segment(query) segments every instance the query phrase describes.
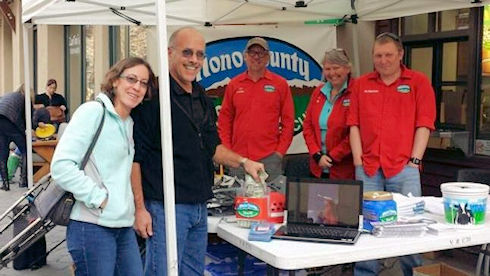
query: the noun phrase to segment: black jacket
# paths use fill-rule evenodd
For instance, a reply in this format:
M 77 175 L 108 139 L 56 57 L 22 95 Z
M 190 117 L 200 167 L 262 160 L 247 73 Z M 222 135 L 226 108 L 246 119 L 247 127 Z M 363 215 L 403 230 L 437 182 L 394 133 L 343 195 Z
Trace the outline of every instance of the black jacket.
M 34 96 L 36 97 L 35 98 L 35 104 L 43 104 L 45 108 L 46 107 L 51 106 L 59 106 L 63 105 L 66 107 L 65 114 L 66 115 L 68 115 L 68 108 L 67 103 L 65 99 L 61 94 L 55 93 L 53 94 L 51 98 L 45 93 Z
M 6 94 L 0 98 L 0 114 L 6 118 L 16 126 L 17 126 L 20 131 L 24 132 L 26 128 L 25 124 L 25 96 L 20 92 L 13 92 Z
M 200 102 L 203 113 L 196 124 L 189 113 L 188 102 L 180 101 L 183 89 L 170 77 L 173 151 L 175 192 L 175 202 L 188 204 L 205 203 L 212 195 L 212 191 L 214 167 L 212 159 L 214 155 L 216 148 L 220 143 L 216 126 L 216 114 L 211 100 L 205 95 L 205 91 L 197 82 L 193 82 L 193 91 L 198 94 L 198 98 L 193 103 Z M 131 115 L 135 123 L 134 128 L 135 152 L 134 161 L 140 163 L 142 172 L 143 192 L 146 199 L 163 200 L 161 147 L 160 114 L 158 92 L 153 98 L 134 109 Z

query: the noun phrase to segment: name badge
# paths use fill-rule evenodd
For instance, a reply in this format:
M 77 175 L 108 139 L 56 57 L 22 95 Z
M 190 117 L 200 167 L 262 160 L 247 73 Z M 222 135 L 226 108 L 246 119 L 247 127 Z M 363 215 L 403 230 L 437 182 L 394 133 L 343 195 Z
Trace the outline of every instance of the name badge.
M 276 88 L 272 85 L 264 85 L 264 91 L 270 93 L 272 93 L 276 91 Z
M 401 93 L 409 93 L 411 90 L 409 85 L 400 85 L 397 87 L 397 91 Z
M 344 99 L 342 103 L 343 106 L 345 107 L 350 106 L 350 99 Z

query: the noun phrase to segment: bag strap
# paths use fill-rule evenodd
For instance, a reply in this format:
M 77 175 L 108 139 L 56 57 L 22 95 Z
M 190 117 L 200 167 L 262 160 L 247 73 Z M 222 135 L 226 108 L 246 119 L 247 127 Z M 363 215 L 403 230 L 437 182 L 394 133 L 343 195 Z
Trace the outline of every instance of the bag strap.
M 105 113 L 106 108 L 104 103 L 101 101 L 97 99 L 96 101 L 100 103 L 102 105 L 103 111 L 101 121 L 93 138 L 91 143 L 84 156 L 80 165 L 80 169 L 83 170 L 88 162 L 89 159 L 95 145 L 98 139 L 105 121 Z

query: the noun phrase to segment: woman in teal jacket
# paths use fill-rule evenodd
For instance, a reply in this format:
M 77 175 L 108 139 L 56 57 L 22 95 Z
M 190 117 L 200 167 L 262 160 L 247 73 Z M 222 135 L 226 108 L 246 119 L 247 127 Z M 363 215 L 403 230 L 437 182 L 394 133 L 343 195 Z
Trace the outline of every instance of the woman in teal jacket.
M 56 148 L 51 166 L 51 174 L 57 185 L 73 194 L 76 200 L 70 216 L 70 222 L 67 228 L 67 245 L 76 267 L 76 275 L 142 275 L 142 266 L 135 235 L 132 227 L 134 220 L 134 203 L 130 180 L 131 168 L 134 154 L 133 129 L 133 122 L 129 112 L 142 102 L 143 98 L 149 95 L 155 77 L 149 64 L 140 58 L 131 57 L 120 61 L 109 70 L 101 87 L 102 92 L 97 96 L 97 100 L 103 102 L 106 108 L 94 101 L 83 104 L 77 109 Z M 106 112 L 104 125 L 84 171 L 78 167 L 93 138 L 102 118 L 102 112 Z M 89 171 L 90 177 L 85 173 Z

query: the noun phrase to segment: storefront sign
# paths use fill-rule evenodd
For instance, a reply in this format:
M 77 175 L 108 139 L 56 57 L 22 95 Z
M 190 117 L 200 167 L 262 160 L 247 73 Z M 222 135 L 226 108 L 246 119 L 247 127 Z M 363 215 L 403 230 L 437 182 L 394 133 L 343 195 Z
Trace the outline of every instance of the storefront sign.
M 490 140 L 483 140 L 477 139 L 475 145 L 475 153 L 481 155 L 485 155 L 490 156 Z

